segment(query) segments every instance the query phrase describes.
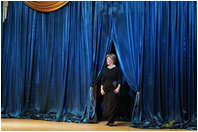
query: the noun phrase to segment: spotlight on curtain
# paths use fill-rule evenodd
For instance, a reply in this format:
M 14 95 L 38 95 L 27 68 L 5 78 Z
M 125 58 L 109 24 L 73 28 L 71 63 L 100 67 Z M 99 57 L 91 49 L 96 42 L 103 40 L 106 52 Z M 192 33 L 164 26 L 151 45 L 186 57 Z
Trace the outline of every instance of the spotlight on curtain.
M 23 2 L 31 8 L 38 11 L 43 12 L 49 12 L 54 11 L 62 7 L 68 3 L 70 1 L 25 1 Z

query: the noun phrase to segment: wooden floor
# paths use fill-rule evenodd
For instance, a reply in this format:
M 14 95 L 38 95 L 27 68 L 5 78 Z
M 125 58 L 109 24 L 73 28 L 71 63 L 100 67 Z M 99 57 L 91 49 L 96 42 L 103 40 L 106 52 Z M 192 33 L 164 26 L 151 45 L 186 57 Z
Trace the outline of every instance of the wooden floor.
M 130 124 L 129 122 L 125 122 L 117 121 L 115 123 L 116 126 L 111 127 L 109 126 L 105 126 L 106 122 L 100 122 L 96 124 L 74 123 L 61 122 L 49 121 L 38 120 L 28 119 L 21 119 L 7 118 L 3 118 L 5 119 L 1 119 L 1 130 L 4 131 L 160 131 L 189 131 L 185 129 L 141 129 L 133 128 L 129 126 Z

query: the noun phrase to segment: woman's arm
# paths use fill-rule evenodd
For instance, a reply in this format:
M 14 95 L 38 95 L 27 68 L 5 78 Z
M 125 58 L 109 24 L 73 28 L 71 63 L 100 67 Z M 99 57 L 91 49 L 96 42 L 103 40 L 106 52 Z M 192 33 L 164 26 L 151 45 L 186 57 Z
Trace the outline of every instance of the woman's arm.
M 103 89 L 103 85 L 101 85 L 101 94 L 104 95 L 105 93 Z
M 119 83 L 118 87 L 113 91 L 116 93 L 118 93 L 120 90 L 122 79 L 122 75 L 120 70 L 118 68 L 118 75 L 117 73 L 118 77 L 118 82 L 119 80 L 118 84 Z
M 105 80 L 104 73 L 104 72 L 103 70 L 101 81 L 101 94 L 104 95 L 105 93 L 103 89 L 103 85 Z

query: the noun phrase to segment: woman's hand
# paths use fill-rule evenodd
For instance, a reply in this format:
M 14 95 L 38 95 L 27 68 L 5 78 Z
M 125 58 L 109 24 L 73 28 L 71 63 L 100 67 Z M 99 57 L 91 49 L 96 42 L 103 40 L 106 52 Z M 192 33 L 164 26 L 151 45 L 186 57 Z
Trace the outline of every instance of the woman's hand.
M 120 89 L 119 87 L 114 90 L 115 93 L 119 93 Z
M 120 83 L 118 86 L 114 91 L 115 93 L 119 93 L 121 85 Z
M 103 89 L 101 89 L 101 94 L 104 95 L 105 93 Z
M 101 85 L 101 94 L 104 95 L 105 93 L 103 89 L 103 85 Z

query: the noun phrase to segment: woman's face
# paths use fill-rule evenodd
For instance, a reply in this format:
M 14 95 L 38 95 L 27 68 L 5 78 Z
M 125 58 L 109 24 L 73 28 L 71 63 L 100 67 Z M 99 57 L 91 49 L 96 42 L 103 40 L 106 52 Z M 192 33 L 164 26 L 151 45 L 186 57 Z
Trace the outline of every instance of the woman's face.
M 109 57 L 107 57 L 106 62 L 107 60 L 107 65 L 109 65 L 113 64 L 113 60 Z

